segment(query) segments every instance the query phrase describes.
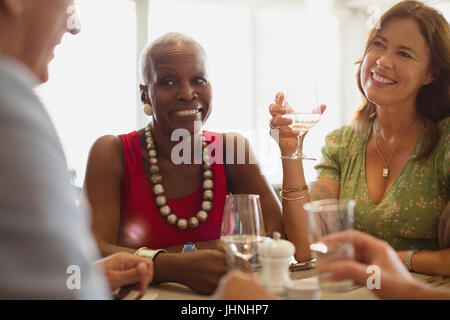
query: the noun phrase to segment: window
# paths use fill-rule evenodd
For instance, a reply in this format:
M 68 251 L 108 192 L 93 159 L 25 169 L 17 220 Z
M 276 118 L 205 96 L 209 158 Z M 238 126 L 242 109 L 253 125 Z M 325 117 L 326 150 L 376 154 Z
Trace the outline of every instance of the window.
M 442 0 L 440 1 L 435 1 L 434 7 L 436 7 L 444 16 L 447 20 L 448 21 L 450 21 L 450 1 L 446 0 L 442 1 Z
M 278 91 L 282 91 L 286 81 L 294 81 L 307 82 L 305 68 L 315 67 L 328 73 L 328 81 L 325 91 L 329 93 L 329 110 L 339 110 L 340 106 L 332 102 L 340 100 L 336 98 L 337 90 L 329 86 L 330 83 L 338 84 L 336 59 L 340 56 L 337 52 L 337 21 L 325 13 L 329 19 L 323 19 L 327 2 L 322 0 L 325 10 L 319 5 L 321 29 L 315 26 L 307 13 L 305 1 L 217 1 L 151 0 L 149 8 L 149 40 L 153 40 L 159 36 L 169 32 L 184 32 L 197 40 L 204 46 L 209 58 L 214 97 L 212 114 L 205 126 L 211 130 L 240 132 L 249 138 L 267 178 L 273 183 L 281 183 L 281 163 L 278 157 L 278 148 L 268 135 L 269 107 Z M 319 156 L 325 133 L 322 128 L 310 132 L 305 144 L 305 152 Z M 331 40 L 325 51 L 316 50 L 318 66 L 311 62 L 311 39 L 319 35 L 311 33 L 316 30 L 323 30 L 327 32 L 325 41 Z M 331 121 L 335 127 L 341 119 L 338 112 L 329 111 L 318 128 L 325 125 Z M 315 174 L 312 162 L 306 165 L 308 178 L 314 180 Z
M 82 32 L 75 37 L 67 35 L 62 46 L 56 50 L 56 58 L 50 66 L 51 80 L 37 90 L 55 123 L 66 153 L 69 167 L 75 173 L 74 184 L 82 186 L 89 149 L 95 140 L 102 135 L 127 133 L 142 127 L 148 120 L 142 111 L 139 95 L 138 58 L 145 43 L 171 31 L 185 33 L 199 41 L 208 54 L 213 91 L 213 111 L 206 125 L 207 130 L 241 132 L 249 138 L 264 172 L 271 183 L 281 183 L 281 165 L 278 148 L 268 135 L 269 105 L 278 91 L 283 90 L 284 81 L 307 83 L 306 69 L 317 69 L 320 80 L 320 100 L 328 106 L 327 112 L 305 140 L 305 153 L 320 158 L 320 149 L 328 132 L 347 122 L 360 100 L 354 81 L 354 62 L 361 56 L 367 31 L 367 3 L 383 4 L 387 1 L 321 0 L 153 0 L 77 0 L 82 22 Z M 314 161 L 304 161 L 306 180 L 315 180 Z M 433 1 L 448 19 L 450 12 L 450 0 Z
M 62 142 L 69 168 L 74 174 L 73 184 L 82 186 L 89 149 L 98 137 L 108 134 L 118 134 L 133 131 L 136 127 L 136 6 L 134 1 L 124 0 L 78 0 L 77 4 L 82 21 L 82 32 L 76 36 L 66 35 L 63 40 L 63 44 L 55 50 L 55 58 L 50 65 L 50 80 L 37 89 L 37 93 L 41 98 L 55 124 L 56 129 Z

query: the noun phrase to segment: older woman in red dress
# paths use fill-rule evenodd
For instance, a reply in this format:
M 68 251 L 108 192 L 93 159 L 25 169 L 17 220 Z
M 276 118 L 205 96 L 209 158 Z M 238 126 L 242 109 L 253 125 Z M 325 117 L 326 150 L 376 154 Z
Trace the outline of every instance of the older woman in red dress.
M 141 96 L 145 113 L 152 116 L 147 128 L 120 136 L 105 136 L 96 141 L 89 156 L 85 185 L 94 216 L 93 228 L 102 253 L 106 255 L 121 251 L 136 253 L 153 259 L 155 268 L 154 277 L 155 282 L 172 281 L 182 283 L 199 292 L 210 293 L 215 289 L 220 278 L 227 270 L 224 251 L 217 250 L 226 193 L 260 195 L 264 220 L 267 234 L 277 231 L 284 233 L 282 223 L 280 206 L 274 193 L 262 175 L 257 164 L 250 164 L 252 155 L 247 141 L 245 141 L 245 164 L 237 163 L 237 148 L 235 143 L 232 163 L 223 163 L 222 159 L 229 159 L 225 153 L 231 149 L 223 147 L 233 141 L 245 138 L 236 134 L 224 134 L 202 131 L 200 126 L 210 117 L 212 94 L 207 72 L 205 51 L 196 41 L 184 35 L 171 33 L 157 39 L 143 52 Z M 178 152 L 180 142 L 171 140 L 175 131 L 189 134 L 188 147 L 182 153 Z M 197 247 L 198 251 L 186 253 L 179 253 L 187 242 L 189 248 Z M 195 157 L 200 153 L 204 162 Z M 160 248 L 168 251 L 162 254 Z

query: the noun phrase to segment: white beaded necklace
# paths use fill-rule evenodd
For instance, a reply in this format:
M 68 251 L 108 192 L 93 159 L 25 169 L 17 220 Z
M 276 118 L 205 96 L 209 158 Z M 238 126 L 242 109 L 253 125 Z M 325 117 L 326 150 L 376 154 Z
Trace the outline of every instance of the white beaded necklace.
M 193 229 L 197 227 L 208 218 L 208 214 L 212 209 L 213 206 L 212 201 L 214 197 L 213 186 L 214 188 L 213 178 L 213 174 L 211 170 L 211 163 L 204 136 L 202 135 L 203 172 L 203 181 L 202 185 L 203 189 L 203 199 L 201 207 L 196 216 L 188 219 L 180 218 L 175 214 L 167 204 L 167 199 L 164 194 L 164 188 L 162 184 L 162 177 L 159 170 L 157 154 L 155 147 L 155 142 L 152 135 L 151 128 L 151 123 L 149 123 L 145 130 L 146 141 L 149 158 L 149 163 L 151 176 L 150 178 L 153 188 L 154 199 L 157 206 L 158 206 L 160 215 L 164 218 L 169 225 L 173 225 L 182 230 L 189 228 Z

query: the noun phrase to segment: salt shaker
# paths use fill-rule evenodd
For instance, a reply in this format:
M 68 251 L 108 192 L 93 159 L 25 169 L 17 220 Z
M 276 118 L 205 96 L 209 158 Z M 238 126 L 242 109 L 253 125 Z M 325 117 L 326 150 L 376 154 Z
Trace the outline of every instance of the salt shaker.
M 289 266 L 295 251 L 294 245 L 290 242 L 286 240 L 281 240 L 279 232 L 274 232 L 273 239 L 267 239 L 259 245 L 258 250 L 259 259 L 262 267 L 260 280 L 261 284 L 276 295 L 284 295 L 286 291 L 285 287 L 289 284 L 291 280 L 289 274 Z

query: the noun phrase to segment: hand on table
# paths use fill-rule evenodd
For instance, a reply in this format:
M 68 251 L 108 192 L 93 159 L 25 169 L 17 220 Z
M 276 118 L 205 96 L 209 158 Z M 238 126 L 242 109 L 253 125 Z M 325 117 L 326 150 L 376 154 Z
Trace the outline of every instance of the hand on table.
M 200 251 L 184 253 L 179 255 L 180 267 L 178 276 L 179 282 L 186 285 L 196 292 L 206 294 L 211 294 L 216 288 L 221 277 L 228 271 L 227 267 L 226 256 L 224 252 L 217 250 L 198 250 Z
M 220 281 L 217 289 L 211 297 L 214 300 L 270 300 L 277 299 L 275 296 L 257 282 L 256 278 L 249 274 L 234 270 L 226 274 Z
M 138 299 L 144 295 L 148 285 L 149 285 L 153 278 L 153 263 L 148 259 L 134 255 L 122 252 L 107 257 L 97 262 L 102 265 L 109 283 L 111 290 L 114 291 L 120 288 L 119 295 L 120 299 L 124 297 L 132 290 L 136 290 L 140 292 Z

